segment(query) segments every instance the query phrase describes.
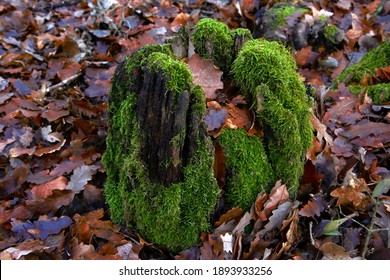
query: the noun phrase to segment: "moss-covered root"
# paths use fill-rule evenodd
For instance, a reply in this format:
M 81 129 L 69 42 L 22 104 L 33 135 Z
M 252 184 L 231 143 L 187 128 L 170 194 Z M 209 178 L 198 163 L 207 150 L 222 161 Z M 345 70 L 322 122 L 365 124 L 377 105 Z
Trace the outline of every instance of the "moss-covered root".
M 215 207 L 219 191 L 213 172 L 213 147 L 210 139 L 205 136 L 206 132 L 202 119 L 205 108 L 204 94 L 199 86 L 192 89 L 192 78 L 187 67 L 183 62 L 175 60 L 169 54 L 157 51 L 148 51 L 144 49 L 127 60 L 117 71 L 111 93 L 111 112 L 109 118 L 109 128 L 106 142 L 107 146 L 103 159 L 107 174 L 105 193 L 113 222 L 133 223 L 141 234 L 150 241 L 176 251 L 197 243 L 200 232 L 209 230 L 208 219 Z M 152 143 L 157 136 L 162 134 L 168 156 L 161 158 L 161 148 L 151 160 L 148 153 L 152 150 L 146 147 L 147 143 Z M 179 169 L 178 176 L 172 179 L 172 183 L 167 183 L 162 175 L 151 174 L 151 161 L 157 161 L 156 170 Z M 159 121 L 167 127 L 149 129 L 148 122 Z M 153 102 L 152 98 L 163 98 L 163 105 Z M 172 115 L 178 116 L 170 122 Z M 161 147 L 161 142 L 154 145 Z M 146 113 L 141 113 L 149 108 Z M 118 101 L 118 97 L 124 98 Z
M 232 34 L 227 26 L 223 23 L 209 18 L 205 18 L 200 20 L 196 25 L 191 35 L 191 40 L 195 48 L 195 52 L 203 58 L 209 59 L 213 59 L 215 65 L 219 67 L 223 72 L 228 73 L 229 72 L 233 57 L 233 39 Z
M 264 190 L 268 191 L 270 186 L 274 180 L 273 172 L 269 163 L 269 161 L 260 138 L 256 136 L 250 137 L 247 135 L 245 130 L 240 129 L 236 130 L 228 129 L 224 129 L 218 138 L 218 140 L 224 152 L 226 158 L 227 180 L 227 199 L 229 207 L 241 207 L 245 210 L 249 210 L 260 191 Z
M 232 67 L 235 80 L 244 91 L 248 100 L 254 103 L 259 118 L 266 128 L 266 136 L 268 144 L 269 156 L 276 179 L 284 179 L 290 185 L 290 194 L 295 194 L 299 186 L 299 179 L 302 174 L 304 153 L 311 144 L 313 133 L 310 122 L 309 111 L 311 105 L 305 92 L 305 87 L 298 74 L 296 65 L 288 50 L 282 45 L 276 42 L 270 42 L 262 40 L 252 40 L 247 42 L 234 62 Z

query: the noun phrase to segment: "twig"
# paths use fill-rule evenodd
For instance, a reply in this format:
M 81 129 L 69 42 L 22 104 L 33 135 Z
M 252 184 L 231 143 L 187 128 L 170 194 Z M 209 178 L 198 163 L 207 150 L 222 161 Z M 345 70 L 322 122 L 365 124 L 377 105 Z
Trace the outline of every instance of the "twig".
M 309 227 L 310 237 L 311 243 L 314 247 L 318 249 L 317 245 L 316 244 L 315 240 L 313 236 L 312 230 L 313 224 L 313 222 L 311 222 L 309 223 Z
M 373 228 L 375 221 L 375 220 L 379 205 L 380 202 L 376 200 L 375 199 L 375 203 L 374 210 L 371 222 L 367 230 L 367 233 L 364 246 L 361 255 L 362 259 L 365 259 L 365 255 L 367 254 L 368 248 L 372 233 L 373 233 Z
M 44 93 L 48 93 L 57 89 L 65 85 L 67 85 L 69 84 L 80 76 L 81 76 L 82 72 L 80 72 L 64 80 L 59 83 L 47 88 L 42 90 Z

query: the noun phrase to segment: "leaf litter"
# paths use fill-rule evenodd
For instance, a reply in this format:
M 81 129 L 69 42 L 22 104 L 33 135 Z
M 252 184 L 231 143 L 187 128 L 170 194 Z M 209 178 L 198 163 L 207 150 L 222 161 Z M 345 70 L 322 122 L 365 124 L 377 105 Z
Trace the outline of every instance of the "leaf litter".
M 145 44 L 161 43 L 179 30 L 181 25 L 193 26 L 204 15 L 219 18 L 233 28 L 253 22 L 257 9 L 255 1 L 242 1 L 225 5 L 193 3 L 187 7 L 155 1 L 141 1 L 130 11 L 124 1 L 75 2 L 68 5 L 33 1 L 28 5 L 6 0 L 1 6 L 0 49 L 0 160 L 0 221 L 4 234 L 0 241 L 0 259 L 145 259 L 154 258 L 201 259 L 345 259 L 370 257 L 362 248 L 373 248 L 384 255 L 390 244 L 389 229 L 390 205 L 388 182 L 390 176 L 387 151 L 390 143 L 388 107 L 373 105 L 368 96 L 353 96 L 342 83 L 337 89 L 327 91 L 315 102 L 312 117 L 316 138 L 307 158 L 311 164 L 306 167 L 302 182 L 302 191 L 294 199 L 288 196 L 286 182 L 278 182 L 269 194 L 260 191 L 250 211 L 244 213 L 241 208 L 226 209 L 209 232 L 201 235 L 201 243 L 173 256 L 164 249 L 147 242 L 131 228 L 125 228 L 110 221 L 103 194 L 105 174 L 100 161 L 105 149 L 107 111 L 107 96 L 115 68 L 125 57 Z M 322 50 L 314 51 L 311 46 L 295 52 L 294 56 L 306 83 L 315 87 L 325 86 L 349 64 L 348 52 L 357 54 L 367 52 L 366 47 L 386 34 L 383 13 L 377 13 L 374 20 L 365 20 L 379 9 L 381 0 L 364 5 L 357 1 L 339 1 L 327 6 L 321 1 L 312 1 L 310 13 L 295 16 L 287 22 L 292 25 L 298 19 L 309 22 L 324 16 L 332 23 L 341 22 L 348 41 L 343 49 L 329 55 L 339 66 L 331 71 L 317 67 Z M 194 55 L 187 61 L 197 83 L 204 87 L 208 104 L 205 120 L 209 134 L 216 138 L 223 127 L 247 129 L 249 135 L 262 132 L 254 122 L 253 116 L 240 92 L 232 94 L 224 88 L 222 73 L 212 62 Z M 375 74 L 362 82 L 389 82 L 389 66 L 376 69 Z M 214 167 L 220 187 L 224 188 L 224 155 L 220 153 Z M 377 36 L 362 36 L 368 30 Z M 366 231 L 370 224 L 375 231 Z

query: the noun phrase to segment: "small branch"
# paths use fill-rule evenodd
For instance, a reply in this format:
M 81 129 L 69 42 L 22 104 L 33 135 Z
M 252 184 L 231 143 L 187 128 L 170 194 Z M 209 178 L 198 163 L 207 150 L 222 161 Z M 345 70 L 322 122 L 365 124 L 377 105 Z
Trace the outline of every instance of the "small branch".
M 364 246 L 361 255 L 362 259 L 365 259 L 365 255 L 367 254 L 369 243 L 371 239 L 371 236 L 374 230 L 373 229 L 374 223 L 375 225 L 375 220 L 379 205 L 380 202 L 376 200 L 375 199 L 375 203 L 374 210 L 371 222 L 367 230 L 367 233 Z
M 318 249 L 317 245 L 316 244 L 315 240 L 313 236 L 312 230 L 313 224 L 313 222 L 311 222 L 309 223 L 309 227 L 310 237 L 311 243 L 314 247 Z
M 59 83 L 45 89 L 42 89 L 42 90 L 45 94 L 55 90 L 61 87 L 69 84 L 73 81 L 76 80 L 80 75 L 81 77 L 82 72 L 80 72 L 64 80 Z

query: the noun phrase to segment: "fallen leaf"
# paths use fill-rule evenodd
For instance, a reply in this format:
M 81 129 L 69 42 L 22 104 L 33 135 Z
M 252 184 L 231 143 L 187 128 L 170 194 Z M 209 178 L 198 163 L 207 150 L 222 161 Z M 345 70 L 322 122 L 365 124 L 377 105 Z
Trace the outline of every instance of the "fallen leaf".
M 323 244 L 319 249 L 324 255 L 323 259 L 330 260 L 350 260 L 351 258 L 347 252 L 345 252 L 344 248 L 336 244 L 331 242 L 326 242 L 328 243 Z
M 58 143 L 53 145 L 53 146 L 38 148 L 35 150 L 34 155 L 38 156 L 39 157 L 44 156 L 42 155 L 53 153 L 61 149 L 64 144 L 65 144 L 66 140 L 65 138 L 63 141 L 59 142 Z
M 18 166 L 13 170 L 7 174 L 6 174 L 5 178 L 1 179 L 0 182 L 0 196 L 3 199 L 19 190 L 24 182 L 26 182 L 29 172 L 29 170 L 27 166 L 20 165 L 22 166 Z
M 11 255 L 12 259 L 17 260 L 18 260 L 24 256 L 34 252 L 41 252 L 45 250 L 50 248 L 46 246 L 41 241 L 37 240 L 32 240 L 30 239 L 14 247 L 7 248 L 6 251 Z
M 254 115 L 247 109 L 246 108 L 242 109 L 238 108 L 238 107 L 231 103 L 230 103 L 228 104 L 227 104 L 230 122 L 237 128 L 245 128 L 249 129 L 252 125 Z
M 207 127 L 207 131 L 213 131 L 217 129 L 220 129 L 225 122 L 228 115 L 227 111 L 226 110 L 222 108 L 219 110 L 215 110 L 214 108 L 210 108 L 206 115 L 205 115 L 204 119 Z
M 28 210 L 36 213 L 41 215 L 46 214 L 50 211 L 54 212 L 55 213 L 60 207 L 69 205 L 73 200 L 75 195 L 73 191 L 67 190 L 60 190 L 54 189 L 51 195 L 47 197 L 43 200 L 32 200 L 34 201 L 28 200 L 26 201 L 26 205 Z
M 327 132 L 327 127 L 323 124 L 320 121 L 314 114 L 312 110 L 310 110 L 310 121 L 314 129 L 317 133 L 316 137 L 320 142 L 324 139 L 328 145 L 332 146 L 333 144 L 333 139 Z
M 235 220 L 237 223 L 242 216 L 243 212 L 242 208 L 238 207 L 234 207 L 221 216 L 217 222 L 215 224 L 217 227 L 224 223 L 226 223 L 232 220 Z
M 12 231 L 15 232 L 16 236 L 20 239 L 26 240 L 32 238 L 36 239 L 45 240 L 51 235 L 60 233 L 63 229 L 68 227 L 73 222 L 70 218 L 66 216 L 49 218 L 46 216 L 41 216 L 38 221 L 34 221 L 32 224 L 30 221 L 24 222 L 20 222 L 16 220 L 11 222 L 12 227 Z
M 175 260 L 199 260 L 200 258 L 200 252 L 198 247 L 192 247 L 186 250 L 182 250 L 184 251 L 179 252 L 179 254 L 175 256 Z
M 220 236 L 223 243 L 223 248 L 224 252 L 231 253 L 233 252 L 233 235 L 228 233 L 226 233 L 223 235 L 221 234 Z
M 135 253 L 133 250 L 134 245 L 130 242 L 126 243 L 126 244 L 116 247 L 118 253 L 116 254 L 120 256 L 121 256 L 123 260 L 138 260 L 139 258 L 138 253 Z
M 193 54 L 188 62 L 188 66 L 192 73 L 194 84 L 199 85 L 204 89 L 206 96 L 206 100 L 214 100 L 217 96 L 216 91 L 223 88 L 223 83 L 221 79 L 223 72 L 216 67 L 211 59 L 205 59 L 201 58 L 198 54 Z
M 377 197 L 382 196 L 380 195 L 385 194 L 389 191 L 390 187 L 390 179 L 385 179 L 381 181 L 376 185 L 376 186 L 373 192 L 372 193 L 372 197 L 376 198 Z
M 291 210 L 293 203 L 290 201 L 285 201 L 285 202 L 279 205 L 278 208 L 272 211 L 272 215 L 269 218 L 269 222 L 265 225 L 264 229 L 260 230 L 259 234 L 262 235 L 266 234 L 266 233 L 278 228 L 282 227 L 282 222 L 286 219 Z
M 313 218 L 316 216 L 320 217 L 322 211 L 325 209 L 326 205 L 326 201 L 321 197 L 315 197 L 307 203 L 303 208 L 299 210 L 299 215 L 303 216 L 304 217 L 309 217 Z
M 271 190 L 268 201 L 264 204 L 264 208 L 262 212 L 268 217 L 274 209 L 275 209 L 280 205 L 289 200 L 289 196 L 286 185 L 285 184 L 281 185 L 281 180 L 279 180 Z
M 336 205 L 337 206 L 343 205 L 347 205 L 351 203 L 353 204 L 355 208 L 364 207 L 368 203 L 369 199 L 367 195 L 363 193 L 364 189 L 365 188 L 361 185 L 352 184 L 350 185 L 345 185 L 338 188 L 337 188 L 330 193 L 331 196 L 339 198 L 338 199 Z
M 262 212 L 265 202 L 269 199 L 269 195 L 265 193 L 263 193 L 258 196 L 255 202 L 255 212 L 259 218 L 260 220 L 265 221 L 269 218 L 266 216 L 265 216 L 264 212 Z
M 303 67 L 307 62 L 309 58 L 312 51 L 312 46 L 308 46 L 306 47 L 301 49 L 295 52 L 294 57 L 296 61 L 298 67 Z
M 254 207 L 251 207 L 250 212 L 246 212 L 232 232 L 234 234 L 235 234 L 239 233 L 244 232 L 245 227 L 250 224 L 251 221 L 254 217 Z
M 98 166 L 94 165 L 84 165 L 80 167 L 78 167 L 74 170 L 69 182 L 67 186 L 66 185 L 66 189 L 71 190 L 75 193 L 77 194 L 83 190 L 85 185 L 92 179 L 92 177 L 96 172 L 99 168 Z
M 63 139 L 62 135 L 60 133 L 56 132 L 52 133 L 51 125 L 46 126 L 48 127 L 42 127 L 41 132 L 42 132 L 42 136 L 43 140 L 47 141 L 52 143 L 62 141 Z
M 42 199 L 42 200 L 51 195 L 54 189 L 63 190 L 65 189 L 67 184 L 67 179 L 63 176 L 61 176 L 57 178 L 48 182 L 35 186 L 31 189 L 31 192 L 33 200 L 38 200 Z

